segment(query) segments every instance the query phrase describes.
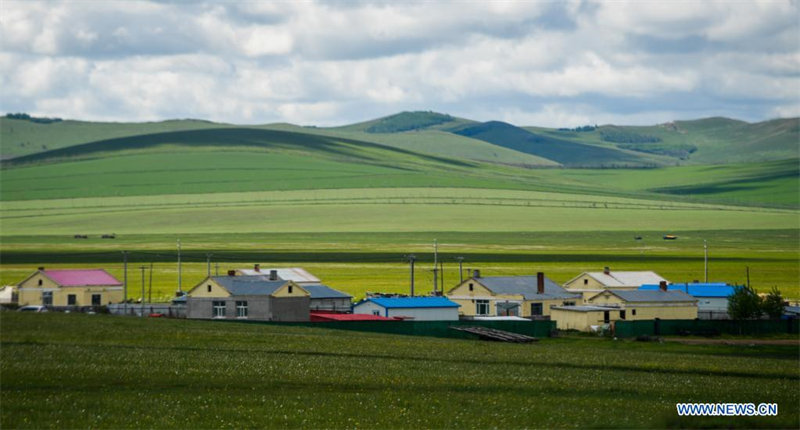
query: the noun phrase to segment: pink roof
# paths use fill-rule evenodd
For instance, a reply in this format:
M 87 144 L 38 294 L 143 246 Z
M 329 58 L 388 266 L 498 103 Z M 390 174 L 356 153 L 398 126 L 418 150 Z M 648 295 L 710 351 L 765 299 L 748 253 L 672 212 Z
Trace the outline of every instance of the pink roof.
M 122 283 L 103 269 L 66 269 L 62 270 L 44 270 L 43 273 L 61 286 L 97 286 L 122 285 Z

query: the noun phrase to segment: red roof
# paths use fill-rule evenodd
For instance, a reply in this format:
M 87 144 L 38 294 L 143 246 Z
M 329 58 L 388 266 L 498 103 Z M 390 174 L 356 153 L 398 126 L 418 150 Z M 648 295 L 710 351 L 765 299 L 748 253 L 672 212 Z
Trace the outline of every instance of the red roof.
M 365 314 L 349 314 L 339 313 L 317 312 L 310 312 L 310 321 L 315 322 L 338 321 L 386 321 L 395 320 L 392 318 L 388 318 L 380 316 Z
M 103 269 L 65 269 L 61 270 L 44 270 L 43 273 L 61 286 L 97 286 L 122 285 L 122 283 Z

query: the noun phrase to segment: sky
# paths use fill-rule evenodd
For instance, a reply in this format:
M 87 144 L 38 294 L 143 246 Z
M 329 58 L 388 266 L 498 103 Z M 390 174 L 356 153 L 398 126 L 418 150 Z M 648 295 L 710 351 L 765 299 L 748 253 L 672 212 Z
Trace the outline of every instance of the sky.
M 484 1 L 373 2 L 363 1 L 57 1 L 1 0 L 0 5 L 0 111 L 84 120 L 137 122 L 189 118 L 241 124 L 287 122 L 302 125 L 334 126 L 364 121 L 404 111 L 429 110 L 481 121 L 500 120 L 523 126 L 571 127 L 589 124 L 648 125 L 683 119 L 723 116 L 754 122 L 781 117 L 800 117 L 800 14 L 798 1 L 530 1 L 526 2 Z

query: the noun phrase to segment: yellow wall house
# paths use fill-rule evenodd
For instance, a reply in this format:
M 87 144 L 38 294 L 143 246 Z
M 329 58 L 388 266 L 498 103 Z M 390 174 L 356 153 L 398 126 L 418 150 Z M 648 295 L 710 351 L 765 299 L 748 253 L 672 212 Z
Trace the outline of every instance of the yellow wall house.
M 123 284 L 103 269 L 75 269 L 45 270 L 43 267 L 18 284 L 19 305 L 40 305 L 60 307 L 65 306 L 98 306 L 123 302 Z
M 549 316 L 551 306 L 562 305 L 573 305 L 581 300 L 580 295 L 568 292 L 540 272 L 535 276 L 491 277 L 481 277 L 480 272 L 476 270 L 473 277 L 463 282 L 446 293 L 447 298 L 460 305 L 460 314 L 464 316 L 505 316 L 534 317 Z
M 602 272 L 585 272 L 572 279 L 564 284 L 564 288 L 570 292 L 580 293 L 583 295 L 584 303 L 588 303 L 589 298 L 607 289 L 624 290 L 637 290 L 641 285 L 650 284 L 658 285 L 662 282 L 670 283 L 668 281 L 653 271 L 611 271 L 609 267 L 605 267 Z
M 681 291 L 606 290 L 589 298 L 586 305 L 576 306 L 561 306 L 553 308 L 551 312 L 551 319 L 557 321 L 557 328 L 562 330 L 571 329 L 583 331 L 590 331 L 592 326 L 608 324 L 618 320 L 686 319 L 697 319 L 697 299 Z

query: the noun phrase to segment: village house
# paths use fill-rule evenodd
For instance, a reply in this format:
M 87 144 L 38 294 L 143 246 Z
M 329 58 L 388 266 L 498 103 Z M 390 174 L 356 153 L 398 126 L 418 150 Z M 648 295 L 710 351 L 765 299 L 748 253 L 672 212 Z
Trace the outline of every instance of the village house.
M 564 284 L 564 288 L 570 292 L 583 294 L 584 304 L 588 298 L 607 289 L 624 290 L 637 290 L 641 285 L 650 284 L 658 285 L 662 282 L 669 282 L 653 271 L 611 271 L 609 267 L 605 267 L 602 272 L 585 272 L 572 279 Z
M 363 314 L 419 321 L 457 321 L 459 317 L 458 304 L 451 301 L 444 297 L 372 297 L 361 301 L 353 306 L 352 314 Z
M 557 321 L 557 328 L 561 330 L 573 329 L 583 331 L 590 331 L 592 326 L 608 324 L 618 320 L 687 319 L 697 319 L 697 299 L 681 291 L 668 291 L 660 289 L 655 291 L 627 290 L 605 290 L 589 298 L 586 304 L 577 306 L 556 306 L 551 309 L 551 319 Z
M 667 291 L 681 291 L 690 295 L 698 300 L 698 318 L 703 319 L 729 319 L 728 308 L 728 297 L 735 292 L 736 286 L 725 283 L 697 283 L 667 284 Z M 662 286 L 658 285 L 642 285 L 639 290 L 648 291 L 652 291 L 657 290 Z
M 580 294 L 569 292 L 539 272 L 534 276 L 481 277 L 477 269 L 472 276 L 446 293 L 448 298 L 461 306 L 460 314 L 469 317 L 494 316 L 545 317 L 550 315 L 550 307 L 558 305 L 574 305 L 580 303 L 582 299 Z
M 259 264 L 255 264 L 253 269 L 239 269 L 235 271 L 235 275 L 261 277 L 261 279 L 271 281 L 290 281 L 300 286 L 310 294 L 310 310 L 326 311 L 349 312 L 351 308 L 353 296 L 334 289 L 321 283 L 320 279 L 305 270 L 301 268 L 274 268 L 262 270 Z
M 230 271 L 228 276 L 214 276 L 206 278 L 187 293 L 187 318 L 202 319 L 242 319 L 272 321 L 309 321 L 310 293 L 301 286 L 292 281 L 270 280 L 260 276 L 235 276 L 235 271 Z
M 38 270 L 18 284 L 18 302 L 21 306 L 32 305 L 39 305 L 57 307 L 69 307 L 100 306 L 122 302 L 124 293 L 122 283 L 103 269 L 69 269 L 47 270 L 42 266 Z

